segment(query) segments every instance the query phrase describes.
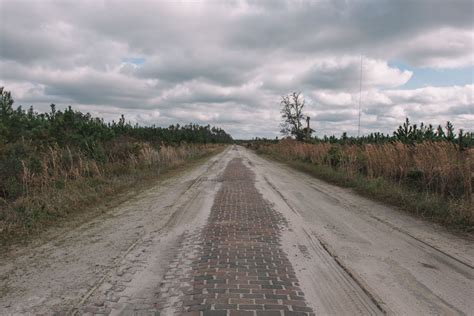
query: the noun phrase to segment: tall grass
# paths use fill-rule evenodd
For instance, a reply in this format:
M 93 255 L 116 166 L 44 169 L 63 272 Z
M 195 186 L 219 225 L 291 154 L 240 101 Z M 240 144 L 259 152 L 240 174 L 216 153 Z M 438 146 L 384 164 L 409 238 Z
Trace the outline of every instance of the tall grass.
M 185 144 L 177 146 L 162 145 L 157 147 L 150 144 L 129 139 L 120 139 L 106 145 L 106 157 L 102 161 L 91 158 L 74 148 L 54 146 L 39 151 L 28 141 L 18 142 L 11 146 L 0 146 L 0 156 L 4 157 L 0 164 L 0 173 L 5 176 L 0 179 L 0 187 L 3 192 L 0 199 L 0 240 L 6 240 L 11 235 L 23 235 L 52 223 L 99 201 L 106 196 L 115 194 L 146 178 L 156 178 L 164 171 L 183 164 L 187 161 L 213 154 L 221 149 L 224 145 L 212 144 Z
M 472 198 L 472 175 L 474 168 L 474 148 L 459 150 L 458 145 L 447 142 L 426 142 L 411 144 L 405 144 L 398 142 L 379 144 L 344 145 L 323 143 L 313 144 L 298 142 L 291 140 L 283 140 L 276 144 L 259 144 L 258 152 L 287 161 L 297 161 L 319 167 L 319 174 L 324 173 L 327 181 L 337 176 L 340 183 L 355 187 L 370 194 L 378 191 L 375 195 L 381 197 L 385 200 L 394 200 L 398 204 L 404 208 L 429 217 L 433 217 L 445 223 L 460 223 L 470 225 L 474 224 L 474 212 Z M 411 202 L 398 203 L 391 196 L 392 192 L 385 192 L 381 186 L 385 186 L 387 190 L 396 191 L 397 200 L 404 191 L 406 196 L 411 196 Z M 369 186 L 373 186 L 371 190 L 366 190 Z M 439 202 L 433 204 L 434 199 Z

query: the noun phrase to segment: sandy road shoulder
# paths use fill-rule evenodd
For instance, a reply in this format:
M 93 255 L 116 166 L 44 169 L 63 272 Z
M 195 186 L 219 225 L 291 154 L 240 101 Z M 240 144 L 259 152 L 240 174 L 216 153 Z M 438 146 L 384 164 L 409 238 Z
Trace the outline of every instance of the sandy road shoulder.
M 225 164 L 226 151 L 202 164 L 139 194 L 133 199 L 82 225 L 78 228 L 66 231 L 58 238 L 47 242 L 37 247 L 28 246 L 14 252 L 0 261 L 0 276 L 2 280 L 3 290 L 0 297 L 0 314 L 29 313 L 44 313 L 69 310 L 78 305 L 86 298 L 91 297 L 110 276 L 122 274 L 124 278 L 133 278 L 129 275 L 137 272 L 139 266 L 147 265 L 145 258 L 151 258 L 156 262 L 168 260 L 168 253 L 163 249 L 171 248 L 178 235 L 163 231 L 174 219 L 188 201 L 193 198 L 195 203 L 203 203 L 203 199 L 195 199 L 198 193 L 212 194 L 213 190 L 205 191 L 206 186 L 192 186 L 197 181 L 205 181 L 215 176 Z M 186 217 L 181 215 L 181 223 L 197 216 Z M 158 244 L 163 248 L 158 252 L 151 250 Z M 159 277 L 161 272 L 156 270 L 152 271 Z M 117 289 L 121 289 L 121 284 L 117 284 Z

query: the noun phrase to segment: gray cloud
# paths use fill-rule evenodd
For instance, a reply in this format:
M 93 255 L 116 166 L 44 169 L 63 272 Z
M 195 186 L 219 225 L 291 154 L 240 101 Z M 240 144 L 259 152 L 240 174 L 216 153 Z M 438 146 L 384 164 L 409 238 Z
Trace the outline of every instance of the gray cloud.
M 255 56 L 251 56 L 240 52 L 226 52 L 224 55 L 220 50 L 212 49 L 205 49 L 201 48 L 198 52 L 187 52 L 179 51 L 147 61 L 142 65 L 136 69 L 135 76 L 143 78 L 157 78 L 172 83 L 178 83 L 195 79 L 200 79 L 207 80 L 222 85 L 236 85 L 244 83 L 252 78 L 253 70 L 258 67 L 259 60 Z M 205 56 L 214 56 L 214 58 L 209 58 Z
M 357 112 L 353 111 L 346 111 L 342 112 L 342 111 L 335 112 L 331 112 L 327 111 L 329 112 L 324 112 L 315 116 L 315 120 L 319 121 L 338 122 L 348 121 L 356 119 Z
M 264 136 L 273 137 L 278 134 L 279 96 L 292 91 L 302 91 L 308 101 L 307 109 L 320 134 L 339 134 L 343 131 L 356 132 L 359 80 L 359 55 L 363 54 L 363 132 L 393 129 L 407 114 L 416 119 L 440 123 L 450 118 L 459 127 L 474 129 L 472 86 L 431 87 L 409 90 L 400 88 L 414 74 L 389 65 L 389 61 L 396 60 L 415 66 L 442 68 L 473 66 L 472 1 L 385 0 L 335 1 L 275 1 L 183 2 L 121 1 L 60 1 L 0 0 L 0 84 L 13 91 L 17 104 L 36 105 L 43 111 L 53 101 L 60 107 L 72 105 L 110 120 L 115 119 L 122 113 L 134 122 L 162 125 L 191 122 L 220 125 L 238 137 Z

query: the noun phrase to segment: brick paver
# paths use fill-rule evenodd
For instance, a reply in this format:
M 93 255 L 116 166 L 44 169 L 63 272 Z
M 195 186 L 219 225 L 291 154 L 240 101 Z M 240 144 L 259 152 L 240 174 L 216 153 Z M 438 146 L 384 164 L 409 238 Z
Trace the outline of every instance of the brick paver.
M 242 163 L 241 159 L 236 158 L 229 163 L 222 177 L 222 186 L 216 196 L 208 222 L 201 235 L 199 250 L 187 275 L 186 286 L 181 290 L 184 294 L 179 305 L 182 314 L 208 316 L 241 316 L 313 315 L 313 311 L 307 305 L 291 264 L 280 246 L 280 226 L 286 224 L 285 219 L 268 204 L 254 186 L 255 178 L 253 172 Z

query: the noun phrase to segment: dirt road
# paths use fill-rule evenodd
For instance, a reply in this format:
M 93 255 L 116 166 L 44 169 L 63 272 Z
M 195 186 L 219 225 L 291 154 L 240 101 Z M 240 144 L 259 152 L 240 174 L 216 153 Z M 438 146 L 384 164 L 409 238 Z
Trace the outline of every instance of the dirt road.
M 241 147 L 231 147 L 202 165 L 165 181 L 76 229 L 56 231 L 52 240 L 19 249 L 0 257 L 0 315 L 47 313 L 134 315 L 169 315 L 186 312 L 192 315 L 239 315 L 285 315 L 424 314 L 474 314 L 474 239 L 456 237 L 435 225 L 418 220 L 398 211 L 360 197 L 347 190 L 330 185 L 277 163 L 268 161 Z M 238 314 L 234 310 L 247 310 Z

